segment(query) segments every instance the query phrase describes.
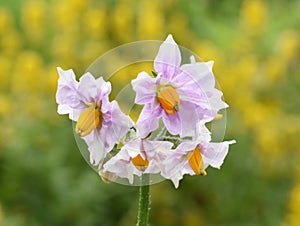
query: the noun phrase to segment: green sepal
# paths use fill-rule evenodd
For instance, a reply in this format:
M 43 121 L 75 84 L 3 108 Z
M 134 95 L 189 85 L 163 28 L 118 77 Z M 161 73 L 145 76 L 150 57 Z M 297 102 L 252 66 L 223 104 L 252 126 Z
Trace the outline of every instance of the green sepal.
M 158 74 L 156 72 L 152 71 L 153 78 L 154 76 L 156 78 Z

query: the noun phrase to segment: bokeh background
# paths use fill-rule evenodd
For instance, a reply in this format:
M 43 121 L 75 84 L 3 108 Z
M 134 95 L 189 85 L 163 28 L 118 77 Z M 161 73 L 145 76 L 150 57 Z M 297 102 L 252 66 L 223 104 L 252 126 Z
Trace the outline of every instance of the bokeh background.
M 2 0 L 0 4 L 0 214 L 0 226 L 81 226 L 85 225 L 118 226 L 135 225 L 137 212 L 138 188 L 106 183 L 86 164 L 77 147 L 73 135 L 71 123 L 67 116 L 58 116 L 56 110 L 55 95 L 58 77 L 55 67 L 60 66 L 64 69 L 72 68 L 80 76 L 97 57 L 114 47 L 132 41 L 148 39 L 164 40 L 170 32 L 178 43 L 194 51 L 204 60 L 215 60 L 214 71 L 229 106 L 226 139 L 235 139 L 239 142 L 232 146 L 221 171 L 209 168 L 207 177 L 185 177 L 176 191 L 170 180 L 151 186 L 152 200 L 150 218 L 151 226 L 233 226 L 266 225 L 295 226 L 300 225 L 300 169 L 299 165 L 300 107 L 300 0 L 246 0 L 242 1 L 194 0 L 152 0 L 103 0 Z

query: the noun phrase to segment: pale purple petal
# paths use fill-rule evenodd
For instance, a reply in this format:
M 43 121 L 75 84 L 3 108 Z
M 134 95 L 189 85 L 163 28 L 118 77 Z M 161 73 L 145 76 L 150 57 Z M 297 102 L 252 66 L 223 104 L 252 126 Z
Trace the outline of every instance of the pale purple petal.
M 116 101 L 112 101 L 111 104 L 112 105 L 111 112 L 111 117 L 110 119 L 112 123 L 112 125 L 110 129 L 114 132 L 110 134 L 113 137 L 115 137 L 116 142 L 119 142 L 121 138 L 125 136 L 125 135 L 133 125 L 133 122 L 130 117 L 124 114 L 121 110 L 117 102 Z M 106 121 L 106 117 L 104 114 L 105 119 Z
M 162 116 L 163 122 L 168 131 L 173 135 L 181 134 L 182 124 L 181 118 L 180 118 L 178 113 L 172 114 L 168 114 L 164 111 L 162 111 Z
M 216 89 L 213 89 L 211 93 L 211 96 L 209 98 L 210 109 L 212 109 L 217 112 L 221 109 L 227 108 L 228 106 L 222 99 L 223 94 L 220 90 Z
M 206 124 L 204 124 L 200 122 L 198 122 L 197 125 L 197 130 L 195 138 L 196 141 L 197 139 L 198 143 L 209 143 L 211 140 L 211 133 L 205 125 Z
M 229 146 L 229 144 L 233 144 L 235 143 L 234 139 L 233 141 L 226 141 L 219 143 L 209 143 L 207 148 L 201 150 L 201 152 L 204 163 L 216 168 L 220 168 L 223 163 L 226 156 L 228 152 Z
M 140 154 L 143 159 L 146 159 L 147 157 L 143 151 L 142 153 L 142 146 L 141 141 L 142 143 L 141 139 L 137 139 L 135 140 L 130 141 L 124 146 L 124 150 L 125 149 L 127 150 L 128 154 L 131 158 L 133 158 Z
M 179 186 L 179 182 L 182 178 L 183 180 L 183 174 L 179 172 L 177 173 L 171 176 L 173 177 L 170 178 L 173 183 L 175 188 L 177 189 Z
M 65 105 L 59 104 L 57 110 L 58 114 L 63 114 L 61 115 L 65 114 L 68 114 L 72 112 L 72 109 L 69 105 Z
M 98 165 L 100 161 L 104 158 L 105 154 L 106 154 L 104 144 L 102 138 L 101 140 L 100 131 L 98 130 L 93 130 L 91 133 L 84 137 L 81 138 L 86 142 L 90 155 L 90 163 L 94 165 Z
M 180 173 L 181 171 L 185 166 L 188 161 L 187 156 L 189 152 L 194 150 L 198 143 L 197 141 L 187 141 L 179 144 L 177 148 L 170 153 L 168 157 L 164 160 L 163 165 L 165 166 L 162 175 L 166 177 L 167 178 L 171 178 L 176 174 Z
M 214 87 L 215 80 L 211 68 L 211 64 L 207 63 L 199 62 L 198 63 L 182 65 L 181 69 L 182 71 L 171 81 L 176 85 L 176 89 L 181 99 L 195 104 L 203 107 L 204 108 L 210 108 L 209 98 L 212 94 L 212 92 L 215 88 Z
M 173 145 L 174 144 L 168 141 L 159 141 L 143 140 L 143 145 L 148 157 L 151 158 L 152 158 L 158 153 L 165 155 L 168 154 L 171 149 Z
M 194 55 L 190 56 L 190 62 L 191 64 L 196 63 L 196 60 L 194 56 L 192 56 Z
M 72 69 L 67 70 L 65 71 L 58 67 L 57 70 L 59 75 L 58 84 L 58 88 L 56 94 L 56 101 L 58 105 L 58 113 L 61 114 L 70 114 L 76 106 L 80 105 L 80 101 L 77 94 L 78 83 L 76 80 L 75 75 Z
M 194 104 L 185 101 L 181 101 L 180 105 L 180 109 L 178 113 L 181 123 L 180 137 L 189 137 L 187 136 L 195 137 L 197 133 L 197 126 L 198 126 L 196 122 L 200 121 L 201 119 L 197 113 L 196 109 Z
M 132 163 L 126 149 L 122 148 L 119 153 L 106 162 L 103 166 L 103 171 L 106 172 L 110 172 L 115 174 L 119 177 L 128 179 L 130 184 L 133 184 L 134 174 L 141 176 L 142 172 L 137 170 Z
M 155 78 L 151 78 L 146 72 L 143 72 L 139 73 L 137 78 L 131 81 L 132 86 L 134 91 L 136 92 L 135 103 L 140 104 L 145 104 L 151 102 L 155 96 L 156 87 Z
M 101 77 L 100 77 L 95 80 L 97 89 L 98 91 L 96 96 L 95 97 L 95 101 L 96 103 L 100 103 L 100 102 L 105 100 L 108 101 L 108 96 L 111 92 L 111 83 L 109 82 L 105 82 L 103 78 Z
M 168 35 L 167 39 L 163 42 L 159 49 L 159 51 L 154 61 L 154 67 L 157 72 L 162 74 L 165 78 L 171 78 L 176 74 L 181 62 L 181 54 L 178 46 L 171 35 Z
M 209 90 L 215 86 L 215 79 L 212 70 L 213 65 L 214 61 L 211 61 L 207 62 L 198 62 L 190 64 L 185 64 L 180 67 L 183 73 L 182 76 L 187 75 L 192 78 L 192 82 L 197 84 L 204 90 Z
M 118 176 L 124 178 L 128 178 L 129 182 L 133 184 L 133 175 L 137 175 L 140 176 L 144 173 L 152 173 L 152 174 L 160 172 L 160 167 L 155 160 L 157 158 L 165 158 L 164 154 L 169 152 L 173 144 L 169 142 L 165 141 L 153 141 L 147 140 L 137 139 L 129 142 L 123 146 L 118 154 L 104 164 L 104 171 L 108 171 L 114 173 Z M 139 153 L 144 159 L 147 158 L 149 162 L 149 165 L 145 171 L 143 172 L 139 170 L 132 163 L 131 159 L 137 156 Z
M 182 167 L 181 174 L 183 175 L 187 174 L 192 175 L 190 176 L 196 175 L 196 174 L 192 168 L 191 167 L 188 161 L 187 161 L 183 168 Z
M 198 105 L 204 108 L 210 108 L 211 106 L 209 101 L 209 97 L 208 97 L 206 92 L 203 91 L 200 86 L 195 83 L 189 82 L 184 85 L 177 88 L 176 90 L 181 100 L 190 102 L 194 104 L 194 105 Z
M 133 125 L 133 123 L 129 116 L 125 115 L 120 109 L 118 103 L 114 101 L 110 103 L 109 102 L 109 106 L 103 105 L 105 103 L 102 103 L 102 106 L 106 108 L 107 111 L 103 113 L 102 128 L 101 126 L 100 133 L 101 139 L 104 144 L 105 153 L 107 153 L 111 151 L 114 145 L 120 142 L 120 141 L 126 134 Z
M 102 123 L 101 127 L 94 130 L 88 135 L 83 138 L 87 144 L 90 152 L 90 160 L 92 164 L 97 165 L 106 155 L 108 153 L 113 149 L 114 145 L 120 142 L 120 141 L 126 134 L 133 125 L 132 120 L 121 111 L 116 101 L 110 102 L 104 102 L 104 105 L 101 105 L 107 110 L 103 115 Z
M 196 135 L 197 123 L 200 119 L 199 116 L 196 111 L 195 105 L 191 103 L 185 101 L 181 101 L 180 105 L 180 109 L 177 113 L 173 114 L 168 114 L 164 111 L 162 114 L 164 124 L 168 131 L 173 135 L 180 135 L 180 137 L 186 137 L 190 136 L 194 137 Z
M 81 97 L 82 101 L 87 104 L 91 103 L 95 103 L 95 97 L 96 97 L 99 90 L 96 84 L 96 81 L 93 75 L 92 75 L 88 72 L 87 72 L 80 78 L 79 83 L 78 89 L 78 93 Z
M 138 137 L 145 137 L 151 132 L 157 129 L 159 125 L 159 119 L 163 111 L 159 104 L 154 101 L 154 103 L 145 104 L 142 111 L 139 116 L 138 120 L 136 124 L 137 133 Z
M 83 108 L 73 109 L 73 111 L 69 113 L 69 118 L 74 121 L 77 122 L 80 115 L 86 108 L 82 107 Z

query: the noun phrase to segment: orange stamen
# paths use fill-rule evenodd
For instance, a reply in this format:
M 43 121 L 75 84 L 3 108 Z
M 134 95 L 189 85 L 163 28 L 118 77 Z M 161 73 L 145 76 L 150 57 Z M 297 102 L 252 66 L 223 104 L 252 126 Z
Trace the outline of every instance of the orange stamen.
M 204 165 L 199 146 L 197 146 L 193 151 L 188 154 L 188 160 L 191 167 L 192 168 L 196 175 L 200 175 L 205 176 L 206 174 L 206 172 L 204 168 Z
M 102 115 L 100 110 L 99 107 L 95 106 L 91 106 L 84 110 L 80 115 L 76 125 L 75 132 L 80 135 L 79 136 L 83 137 L 89 134 L 96 128 L 102 125 Z
M 178 94 L 175 88 L 171 86 L 167 86 L 160 89 L 157 95 L 158 100 L 163 108 L 167 114 L 174 114 L 179 111 L 180 105 L 180 99 Z
M 131 160 L 134 165 L 138 170 L 143 171 L 148 167 L 149 163 L 150 162 L 146 159 L 144 160 L 139 153 L 136 157 L 132 158 L 131 159 Z

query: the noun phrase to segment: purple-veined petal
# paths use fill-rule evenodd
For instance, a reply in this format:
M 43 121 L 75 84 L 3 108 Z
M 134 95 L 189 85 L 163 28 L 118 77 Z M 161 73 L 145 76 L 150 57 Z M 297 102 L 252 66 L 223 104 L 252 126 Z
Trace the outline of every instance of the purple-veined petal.
M 216 89 L 215 88 L 212 92 L 210 97 L 209 98 L 209 102 L 211 106 L 210 109 L 212 109 L 216 111 L 217 112 L 221 109 L 227 108 L 228 106 L 222 99 L 223 94 L 220 90 Z
M 201 121 L 201 118 L 199 118 L 199 114 L 197 113 L 195 105 L 191 103 L 185 101 L 181 101 L 180 108 L 179 112 L 177 113 L 179 116 L 181 123 L 180 137 L 189 137 L 187 136 L 195 137 L 197 133 L 197 122 Z
M 91 73 L 87 72 L 80 79 L 78 89 L 78 95 L 83 102 L 87 104 L 94 103 L 95 103 L 99 104 L 102 100 L 103 99 L 107 99 L 108 101 L 108 95 L 110 94 L 111 90 L 111 83 L 109 82 L 105 82 L 102 77 L 100 77 L 96 79 L 94 77 Z
M 162 175 L 168 178 L 170 178 L 174 175 L 181 171 L 187 162 L 188 162 L 187 155 L 190 151 L 194 150 L 198 143 L 195 141 L 187 141 L 179 144 L 177 148 L 170 153 L 163 163 L 164 167 L 164 172 L 163 170 Z
M 168 114 L 164 111 L 163 110 L 162 115 L 163 122 L 167 130 L 173 135 L 177 135 L 181 133 L 182 125 L 182 123 L 181 118 L 180 118 L 178 113 L 172 114 Z
M 218 143 L 209 143 L 207 148 L 204 148 L 201 152 L 204 163 L 207 165 L 207 164 L 215 168 L 220 168 L 223 163 L 226 156 L 228 152 L 229 146 L 229 144 L 233 144 L 237 141 L 232 140 L 234 141 L 226 141 Z
M 125 115 L 121 110 L 117 102 L 115 101 L 114 101 L 108 104 L 110 105 L 104 107 L 108 110 L 103 114 L 102 126 L 100 130 L 101 131 L 99 135 L 101 136 L 102 141 L 104 144 L 105 153 L 107 153 L 111 151 L 115 144 L 119 143 L 119 142 L 126 134 L 133 125 L 133 123 L 129 116 Z
M 180 105 L 180 109 L 177 113 L 173 114 L 168 114 L 165 112 L 162 113 L 163 121 L 165 126 L 169 132 L 173 135 L 180 135 L 180 137 L 186 137 L 190 136 L 194 137 L 196 135 L 197 123 L 197 122 L 201 120 L 198 115 L 196 111 L 195 105 L 191 103 L 185 101 L 181 101 Z
M 176 75 L 171 81 L 177 85 L 177 91 L 181 99 L 187 101 L 191 102 L 204 108 L 210 108 L 209 97 L 211 96 L 211 92 L 216 88 L 214 88 L 215 80 L 212 71 L 212 62 L 205 63 L 203 62 L 199 62 L 191 64 L 186 64 L 181 66 L 181 72 Z
M 134 91 L 136 92 L 135 103 L 140 104 L 145 104 L 151 102 L 155 96 L 156 87 L 155 78 L 151 78 L 146 72 L 143 72 L 139 73 L 137 78 L 131 81 L 132 86 Z
M 154 101 L 153 100 L 154 103 L 145 104 L 139 116 L 138 120 L 136 124 L 137 134 L 138 137 L 145 137 L 151 132 L 157 129 L 159 125 L 159 119 L 162 113 L 162 109 L 159 104 Z
M 185 141 L 180 144 L 179 145 L 175 150 L 173 150 L 163 162 L 164 167 L 161 174 L 167 179 L 171 179 L 174 184 L 174 185 L 177 189 L 179 182 L 183 177 L 185 174 L 194 175 L 195 175 L 195 171 L 191 168 L 188 157 L 188 154 L 196 148 L 200 141 L 201 139 L 201 148 L 202 146 L 201 153 L 205 168 L 210 164 L 206 163 L 207 159 L 203 156 L 203 152 L 202 150 L 209 151 L 207 147 L 211 144 L 207 143 L 211 140 L 210 136 L 206 128 L 202 127 L 203 128 L 203 132 L 205 132 L 205 135 L 201 136 L 202 137 L 197 140 L 191 141 Z
M 103 171 L 105 172 L 109 172 L 113 173 L 119 177 L 128 179 L 130 184 L 133 184 L 134 174 L 141 176 L 142 172 L 137 170 L 132 163 L 130 159 L 130 157 L 126 149 L 122 148 L 117 155 L 116 155 L 106 162 L 103 166 Z
M 133 125 L 133 123 L 129 116 L 126 116 L 120 109 L 116 101 L 110 102 L 112 103 L 106 102 L 104 106 L 106 111 L 103 116 L 101 127 L 97 128 L 90 134 L 82 138 L 86 141 L 90 154 L 90 160 L 92 164 L 97 165 L 105 156 L 108 153 L 112 150 L 115 144 L 119 143 L 121 139 L 125 136 L 128 131 Z
M 140 154 L 143 159 L 146 159 L 147 158 L 146 153 L 142 151 L 142 143 L 141 139 L 134 139 L 136 140 L 129 141 L 124 147 L 124 149 L 126 149 L 128 153 L 128 155 L 132 158 L 133 158 Z
M 110 159 L 109 161 L 105 163 L 103 167 L 105 172 L 106 171 L 114 173 L 118 176 L 123 178 L 127 178 L 132 185 L 133 181 L 133 176 L 136 175 L 140 176 L 144 173 L 152 173 L 152 174 L 160 172 L 160 167 L 155 160 L 156 158 L 160 158 L 164 159 L 166 155 L 165 155 L 171 148 L 173 144 L 169 142 L 165 141 L 157 141 L 143 140 L 139 138 L 129 142 L 123 146 L 118 154 Z M 149 164 L 145 171 L 143 172 L 137 169 L 132 162 L 131 159 L 137 156 L 141 154 L 142 158 L 148 158 Z
M 66 70 L 67 71 L 62 70 L 59 66 L 57 69 L 59 75 L 58 84 L 58 88 L 56 94 L 56 101 L 58 105 L 58 113 L 61 114 L 70 114 L 73 110 L 74 108 L 79 107 L 80 109 L 80 100 L 77 95 L 78 83 L 76 80 L 75 75 L 72 69 Z
M 190 176 L 196 175 L 196 174 L 192 168 L 191 167 L 188 161 L 187 161 L 183 168 L 182 167 L 181 174 L 183 175 L 187 174 L 192 175 Z
M 93 75 L 88 72 L 81 76 L 81 77 L 79 81 L 78 92 L 78 96 L 79 94 L 83 102 L 87 103 L 86 104 L 90 103 L 94 103 L 96 102 L 95 99 L 96 98 L 99 91 L 99 90 L 96 84 L 96 81 Z
M 164 155 L 169 154 L 169 152 L 171 149 L 173 145 L 174 144 L 168 141 L 159 141 L 143 140 L 143 146 L 149 158 L 153 158 L 157 153 L 166 154 Z
M 167 36 L 167 38 L 162 44 L 159 49 L 159 51 L 154 61 L 154 67 L 157 72 L 162 74 L 165 78 L 171 78 L 177 73 L 177 69 L 178 69 L 181 62 L 181 54 L 178 46 L 174 40 L 171 34 Z
M 190 81 L 197 84 L 204 90 L 208 90 L 214 87 L 215 85 L 215 79 L 212 70 L 213 65 L 214 61 L 211 61 L 207 62 L 198 62 L 190 64 L 185 64 L 180 67 L 182 71 L 184 77 L 184 74 L 190 77 L 192 81 Z
M 104 99 L 108 101 L 108 96 L 111 92 L 111 83 L 109 82 L 105 82 L 103 78 L 101 77 L 100 77 L 95 80 L 97 89 L 98 90 L 97 94 L 95 98 L 95 102 L 98 103 L 104 100 Z
M 105 151 L 103 140 L 101 139 L 100 132 L 100 131 L 96 129 L 91 132 L 91 133 L 84 137 L 81 138 L 86 142 L 90 155 L 90 163 L 93 165 L 98 165 L 100 161 L 104 158 L 105 154 L 106 154 Z
M 178 94 L 179 95 L 181 100 L 189 102 L 200 106 L 204 108 L 210 108 L 209 98 L 207 95 L 207 93 L 202 90 L 201 87 L 196 84 L 189 83 L 189 84 L 181 86 L 176 89 Z

